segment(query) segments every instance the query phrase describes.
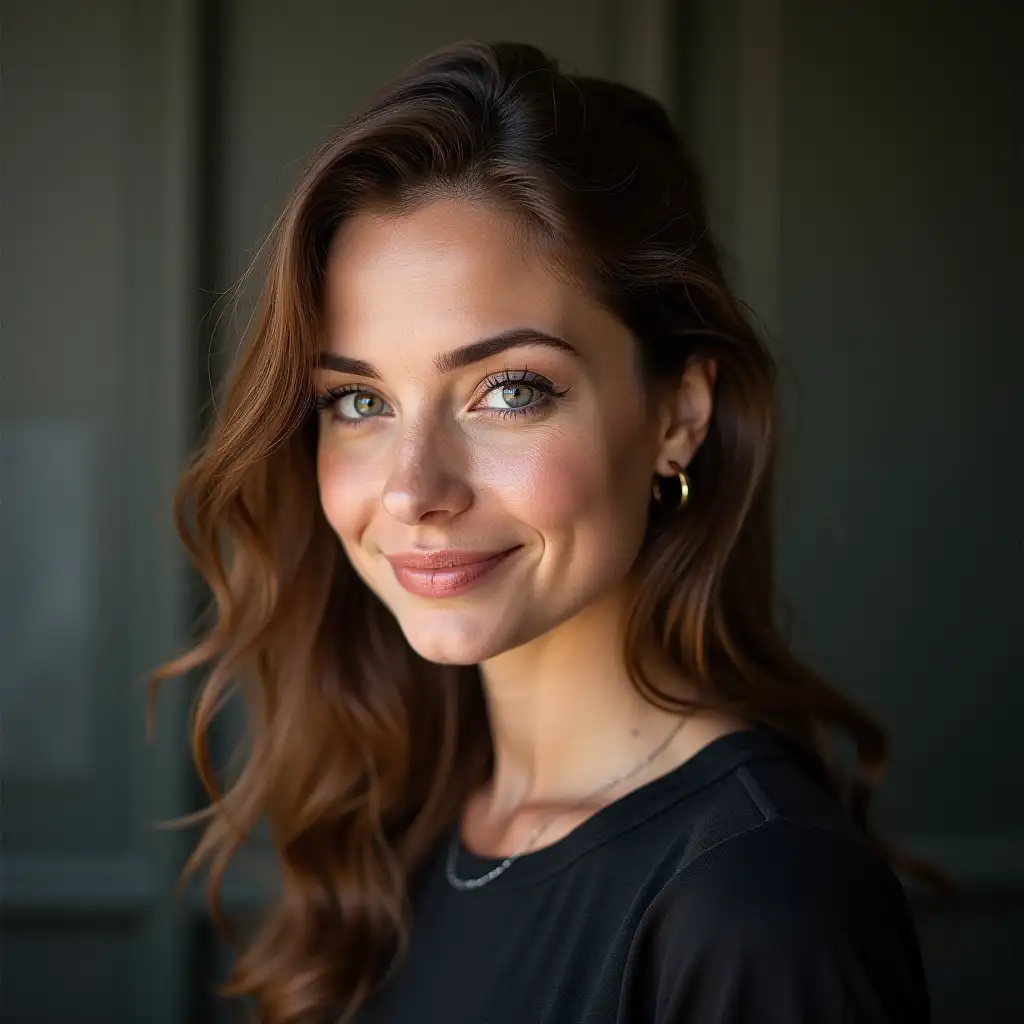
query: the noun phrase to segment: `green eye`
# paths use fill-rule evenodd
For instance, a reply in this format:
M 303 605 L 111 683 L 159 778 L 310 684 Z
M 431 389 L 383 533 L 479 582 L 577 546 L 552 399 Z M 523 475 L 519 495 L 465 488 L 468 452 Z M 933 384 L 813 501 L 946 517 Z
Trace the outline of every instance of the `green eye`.
M 376 418 L 387 410 L 387 405 L 380 396 L 375 393 L 359 387 L 351 385 L 333 389 L 316 398 L 314 405 L 315 410 L 333 409 L 333 419 L 344 422 L 355 423 L 372 418 Z
M 345 418 L 360 418 L 371 416 L 380 411 L 379 407 L 383 405 L 381 398 L 371 392 L 350 392 L 342 396 L 338 404 Z M 353 417 L 345 414 L 346 407 L 356 414 Z
M 503 417 L 527 416 L 541 413 L 569 390 L 557 390 L 552 382 L 542 375 L 529 370 L 515 371 L 508 369 L 490 377 L 484 383 L 489 389 L 481 406 L 494 414 Z
M 520 383 L 513 383 L 494 388 L 488 395 L 484 405 L 489 408 L 521 409 L 530 405 L 539 393 L 537 388 Z M 490 400 L 494 396 L 498 396 L 504 405 L 493 405 Z

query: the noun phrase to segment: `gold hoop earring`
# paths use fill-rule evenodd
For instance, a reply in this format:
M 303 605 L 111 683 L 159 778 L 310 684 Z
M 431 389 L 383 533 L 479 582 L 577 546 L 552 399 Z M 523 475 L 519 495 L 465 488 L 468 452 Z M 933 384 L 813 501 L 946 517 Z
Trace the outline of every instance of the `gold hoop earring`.
M 679 481 L 679 497 L 677 503 L 671 507 L 671 511 L 679 511 L 688 504 L 690 493 L 690 485 L 688 476 L 684 469 L 679 469 L 676 475 Z M 661 489 L 662 481 L 672 478 L 655 475 L 652 485 L 652 493 L 654 498 L 659 504 L 667 505 Z

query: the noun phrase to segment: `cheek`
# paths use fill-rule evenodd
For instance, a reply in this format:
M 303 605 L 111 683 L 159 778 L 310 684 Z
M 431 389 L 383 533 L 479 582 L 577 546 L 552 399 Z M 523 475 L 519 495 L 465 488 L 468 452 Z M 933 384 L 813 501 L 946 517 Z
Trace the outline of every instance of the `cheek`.
M 320 500 L 326 519 L 340 539 L 348 540 L 359 536 L 372 514 L 374 503 L 371 498 L 372 479 L 367 466 L 358 460 L 344 459 L 341 446 L 321 444 L 317 453 L 317 477 Z
M 636 504 L 628 495 L 637 487 L 637 468 L 636 447 L 619 438 L 602 435 L 593 430 L 566 430 L 541 431 L 518 451 L 513 464 L 502 460 L 500 465 L 488 465 L 486 459 L 480 459 L 474 470 L 490 492 L 499 496 L 504 510 L 542 533 L 558 533 L 586 521 L 618 518 L 621 510 Z

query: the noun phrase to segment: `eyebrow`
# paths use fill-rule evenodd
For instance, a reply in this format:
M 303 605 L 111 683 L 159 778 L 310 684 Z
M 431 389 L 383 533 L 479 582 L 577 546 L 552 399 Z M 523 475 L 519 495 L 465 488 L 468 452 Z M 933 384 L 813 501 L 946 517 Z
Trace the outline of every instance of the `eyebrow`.
M 548 346 L 579 358 L 581 354 L 572 345 L 563 339 L 533 328 L 512 328 L 496 335 L 484 338 L 434 357 L 433 366 L 438 373 L 445 374 L 483 360 L 511 348 L 530 345 Z M 318 359 L 318 367 L 379 380 L 383 379 L 381 372 L 369 362 L 328 352 L 320 352 Z

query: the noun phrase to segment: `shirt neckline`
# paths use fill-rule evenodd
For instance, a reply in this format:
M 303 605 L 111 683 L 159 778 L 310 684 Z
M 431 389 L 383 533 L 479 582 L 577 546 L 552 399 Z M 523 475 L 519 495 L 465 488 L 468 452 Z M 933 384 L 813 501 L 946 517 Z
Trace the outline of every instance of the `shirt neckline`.
M 715 738 L 676 767 L 625 794 L 596 812 L 554 843 L 529 852 L 516 859 L 506 871 L 480 889 L 495 890 L 535 882 L 565 867 L 591 849 L 631 829 L 680 800 L 705 787 L 742 764 L 764 757 L 792 754 L 795 750 L 783 736 L 767 726 L 757 725 Z M 476 878 L 497 867 L 506 858 L 479 855 L 467 849 L 462 842 L 460 821 L 447 831 L 442 857 L 446 859 L 452 842 L 457 841 L 455 872 L 462 879 Z M 466 895 L 481 891 L 472 889 Z

